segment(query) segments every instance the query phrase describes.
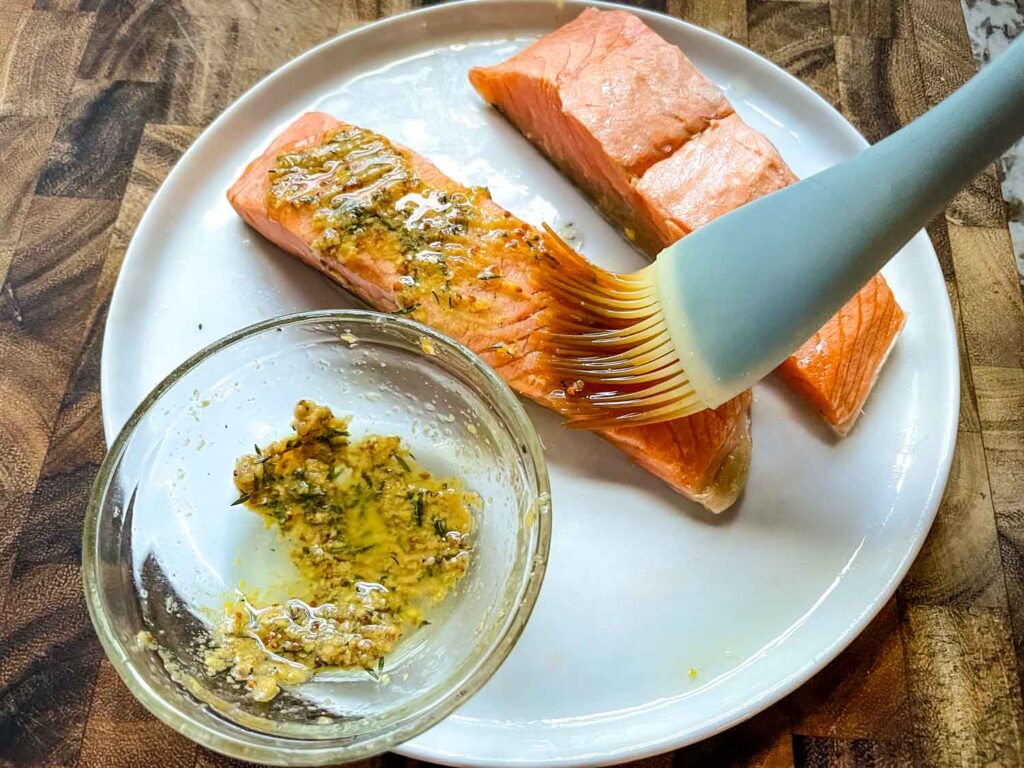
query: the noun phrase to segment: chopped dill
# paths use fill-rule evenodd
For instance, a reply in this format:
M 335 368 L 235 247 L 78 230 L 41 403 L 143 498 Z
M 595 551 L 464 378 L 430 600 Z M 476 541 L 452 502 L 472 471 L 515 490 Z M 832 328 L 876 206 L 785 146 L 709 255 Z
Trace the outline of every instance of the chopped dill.
M 422 526 L 425 509 L 425 500 L 422 492 L 418 492 L 414 498 L 414 519 L 418 527 Z
M 377 682 L 381 682 L 384 669 L 384 658 L 380 657 L 375 668 L 363 668 L 370 678 Z

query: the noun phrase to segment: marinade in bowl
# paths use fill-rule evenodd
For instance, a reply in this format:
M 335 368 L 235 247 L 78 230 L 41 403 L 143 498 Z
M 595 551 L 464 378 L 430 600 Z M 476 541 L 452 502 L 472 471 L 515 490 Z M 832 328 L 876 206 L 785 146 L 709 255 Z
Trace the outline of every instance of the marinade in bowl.
M 540 588 L 550 539 L 550 495 L 540 443 L 518 400 L 490 369 L 460 345 L 409 319 L 353 310 L 303 313 L 258 324 L 219 341 L 182 365 L 154 390 L 118 436 L 97 478 L 86 519 L 82 564 L 89 607 L 102 643 L 119 673 L 142 703 L 169 725 L 206 746 L 240 758 L 280 764 L 317 764 L 358 759 L 390 748 L 433 725 L 481 687 L 504 659 L 521 633 Z M 312 597 L 303 546 L 323 544 L 325 535 L 343 569 L 350 558 L 360 573 L 412 578 L 366 548 L 384 541 L 391 563 L 409 553 L 450 560 L 459 573 L 434 600 L 414 594 L 415 610 L 404 613 L 391 606 L 395 629 L 386 650 L 374 656 L 324 656 L 310 674 L 282 675 L 267 695 L 229 664 L 212 664 L 229 606 L 278 607 L 308 624 L 295 598 L 324 602 L 325 593 Z M 292 435 L 299 400 L 328 409 L 335 423 L 314 438 L 333 440 L 337 451 L 307 454 L 295 447 L 290 454 L 331 468 L 331 488 L 302 477 L 302 493 L 267 480 L 268 494 L 252 498 L 252 477 L 237 479 L 236 468 L 274 468 L 267 478 L 294 477 L 295 459 L 263 453 Z M 314 509 L 336 509 L 339 516 L 372 493 L 387 503 L 379 508 L 410 527 L 412 539 L 386 535 L 355 517 L 319 517 L 348 523 L 351 533 L 294 536 L 294 512 L 273 520 L 287 502 L 314 497 Z M 367 440 L 388 440 L 359 478 L 349 478 Z M 454 517 L 443 482 L 466 494 L 465 518 Z M 294 643 L 282 657 L 309 662 Z

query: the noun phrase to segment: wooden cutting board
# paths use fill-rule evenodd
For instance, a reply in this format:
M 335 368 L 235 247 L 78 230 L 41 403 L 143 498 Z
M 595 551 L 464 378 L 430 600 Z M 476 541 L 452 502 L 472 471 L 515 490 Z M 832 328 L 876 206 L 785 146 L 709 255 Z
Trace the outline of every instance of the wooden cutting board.
M 89 487 L 104 453 L 99 394 L 99 350 L 109 296 L 133 229 L 156 187 L 206 123 L 257 79 L 301 51 L 342 30 L 411 7 L 405 0 L 34 0 L 0 0 L 0 707 L 0 765 L 168 767 L 232 765 L 155 722 L 132 698 L 103 657 L 84 608 L 79 575 L 81 524 Z M 848 651 L 796 693 L 760 716 L 705 743 L 645 762 L 648 766 L 1021 765 L 1024 722 L 1019 671 L 1024 660 L 1024 310 L 995 170 L 990 168 L 930 226 L 959 327 L 963 365 L 960 434 L 951 479 L 931 537 L 896 597 Z M 975 69 L 959 0 L 649 0 L 640 4 L 698 23 L 748 46 L 790 70 L 834 104 L 873 142 L 919 115 L 968 78 Z M 369 763 L 398 766 L 413 762 L 389 755 Z

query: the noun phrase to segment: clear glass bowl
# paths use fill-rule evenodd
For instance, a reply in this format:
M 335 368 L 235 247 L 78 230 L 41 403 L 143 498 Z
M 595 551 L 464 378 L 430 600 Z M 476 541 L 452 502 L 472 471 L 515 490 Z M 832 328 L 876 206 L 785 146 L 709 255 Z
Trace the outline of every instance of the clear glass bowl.
M 502 664 L 524 627 L 539 592 L 549 548 L 550 512 L 548 477 L 539 440 L 519 401 L 497 375 L 470 351 L 426 327 L 403 318 L 351 309 L 294 315 L 251 326 L 204 349 L 168 376 L 133 414 L 104 461 L 90 499 L 83 540 L 83 574 L 90 613 L 105 650 L 127 686 L 152 713 L 190 739 L 233 757 L 282 765 L 315 765 L 360 759 L 386 750 L 429 728 L 478 690 Z M 352 415 L 351 433 L 400 434 L 422 465 L 437 475 L 457 475 L 485 501 L 475 525 L 471 568 L 422 629 L 412 630 L 386 658 L 384 683 L 359 670 L 325 672 L 263 704 L 249 699 L 240 684 L 206 673 L 203 660 L 211 634 L 236 586 L 273 591 L 291 567 L 277 534 L 244 506 L 230 506 L 237 496 L 231 475 L 237 457 L 288 433 L 294 404 L 304 397 L 330 406 L 337 415 Z

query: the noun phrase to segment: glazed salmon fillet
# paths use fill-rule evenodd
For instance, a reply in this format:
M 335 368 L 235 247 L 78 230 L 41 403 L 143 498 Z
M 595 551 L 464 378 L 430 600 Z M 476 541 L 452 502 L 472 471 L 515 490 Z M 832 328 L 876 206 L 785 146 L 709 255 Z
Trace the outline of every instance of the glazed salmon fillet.
M 693 230 L 750 201 L 797 181 L 773 145 L 739 118 L 719 88 L 706 79 L 679 49 L 665 41 L 635 16 L 625 11 L 599 11 L 590 7 L 573 20 L 502 63 L 470 70 L 469 79 L 483 99 L 494 106 L 592 199 L 609 220 L 642 250 L 652 257 Z M 902 326 L 905 316 L 880 275 L 861 291 L 779 369 L 783 379 L 806 399 L 838 433 L 845 434 L 853 425 Z
M 539 338 L 565 318 L 566 309 L 545 290 L 541 270 L 566 268 L 564 245 L 497 206 L 483 188 L 466 188 L 446 176 L 427 160 L 378 134 L 342 122 L 329 115 L 314 112 L 303 115 L 277 136 L 263 153 L 250 163 L 228 192 L 229 202 L 247 223 L 279 247 L 328 276 L 377 309 L 411 316 L 462 342 L 475 351 L 519 393 L 555 411 L 567 387 L 547 363 Z M 690 417 L 648 426 L 599 430 L 598 434 L 626 453 L 635 462 L 685 496 L 716 512 L 733 504 L 745 482 L 750 460 L 750 393 Z M 582 256 L 569 252 L 569 256 L 585 264 Z

